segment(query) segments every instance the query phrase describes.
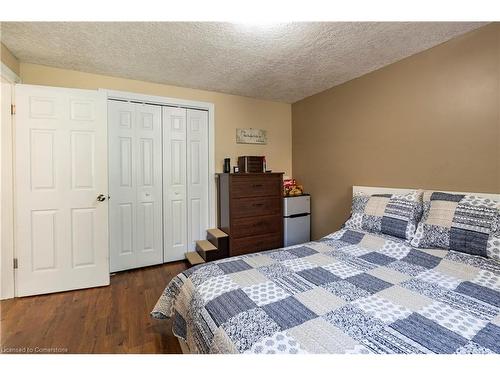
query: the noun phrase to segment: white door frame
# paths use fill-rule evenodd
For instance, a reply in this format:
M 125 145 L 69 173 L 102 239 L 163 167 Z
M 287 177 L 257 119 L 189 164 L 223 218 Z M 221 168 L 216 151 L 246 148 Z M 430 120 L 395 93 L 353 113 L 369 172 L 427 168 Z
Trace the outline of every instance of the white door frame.
M 98 90 L 103 91 L 107 94 L 107 99 L 111 99 L 168 106 L 179 107 L 204 110 L 208 111 L 208 130 L 209 138 L 208 142 L 209 152 L 209 215 L 209 227 L 216 227 L 216 185 L 215 170 L 215 107 L 213 103 L 180 99 L 176 98 L 148 95 L 129 92 L 103 89 Z
M 0 252 L 0 272 L 1 276 L 0 283 L 0 299 L 7 299 L 15 297 L 15 287 L 16 283 L 13 265 L 13 260 L 15 256 L 14 247 L 14 201 L 13 197 L 14 187 L 14 170 L 13 166 L 14 138 L 13 134 L 14 128 L 14 118 L 11 116 L 7 125 L 2 122 L 2 129 L 0 135 L 0 139 L 3 146 L 9 145 L 4 151 L 2 148 L 2 156 L 0 170 L 7 172 L 3 177 L 7 178 L 1 183 L 10 187 L 5 190 L 1 189 L 1 201 L 10 202 L 7 208 L 2 206 L 0 219 L 2 227 L 10 233 L 3 233 L 4 238 L 0 232 L 1 241 Z M 11 104 L 15 104 L 15 83 L 21 83 L 20 77 L 2 62 L 0 65 L 0 74 L 3 80 L 11 85 Z

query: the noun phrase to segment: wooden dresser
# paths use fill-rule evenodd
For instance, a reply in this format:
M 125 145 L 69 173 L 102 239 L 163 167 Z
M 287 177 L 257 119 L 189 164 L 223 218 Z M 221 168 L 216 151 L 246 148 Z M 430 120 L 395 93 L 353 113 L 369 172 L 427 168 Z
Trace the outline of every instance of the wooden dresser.
M 229 235 L 229 255 L 233 256 L 282 247 L 283 243 L 283 208 L 282 185 L 283 173 L 222 173 L 217 175 L 219 183 L 218 196 L 218 216 L 219 228 Z

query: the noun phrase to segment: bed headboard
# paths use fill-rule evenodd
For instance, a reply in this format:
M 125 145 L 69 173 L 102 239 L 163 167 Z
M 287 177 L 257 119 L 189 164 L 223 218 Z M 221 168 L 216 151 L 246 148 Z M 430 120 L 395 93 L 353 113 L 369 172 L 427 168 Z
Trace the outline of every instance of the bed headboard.
M 416 189 L 400 188 L 373 187 L 361 186 L 353 186 L 353 194 L 358 193 L 358 192 L 363 193 L 367 195 L 378 194 L 402 194 L 410 192 Z M 446 193 L 457 194 L 468 194 L 480 197 L 487 198 L 495 200 L 500 201 L 500 194 L 486 193 L 464 192 L 455 192 L 442 190 L 438 190 Z

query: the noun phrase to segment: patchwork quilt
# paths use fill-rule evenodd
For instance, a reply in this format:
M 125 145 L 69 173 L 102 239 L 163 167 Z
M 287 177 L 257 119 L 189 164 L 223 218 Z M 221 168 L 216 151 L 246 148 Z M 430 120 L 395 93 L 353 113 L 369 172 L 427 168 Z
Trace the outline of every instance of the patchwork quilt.
M 454 251 L 438 249 L 415 249 L 403 240 L 385 235 L 369 233 L 361 230 L 343 229 L 320 240 L 303 245 L 225 259 L 193 267 L 176 276 L 168 285 L 151 313 L 156 318 L 172 318 L 174 335 L 185 341 L 191 352 L 198 353 L 483 353 L 500 353 L 500 263 L 495 260 Z

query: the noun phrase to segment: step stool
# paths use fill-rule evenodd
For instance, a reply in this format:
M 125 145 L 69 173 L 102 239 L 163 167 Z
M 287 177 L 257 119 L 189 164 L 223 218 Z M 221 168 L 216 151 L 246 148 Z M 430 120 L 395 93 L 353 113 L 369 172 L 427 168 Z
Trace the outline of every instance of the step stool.
M 187 259 L 191 266 L 228 257 L 229 253 L 229 238 L 227 234 L 218 228 L 207 229 L 207 240 L 200 240 L 196 241 L 196 251 L 192 251 L 185 254 Z

